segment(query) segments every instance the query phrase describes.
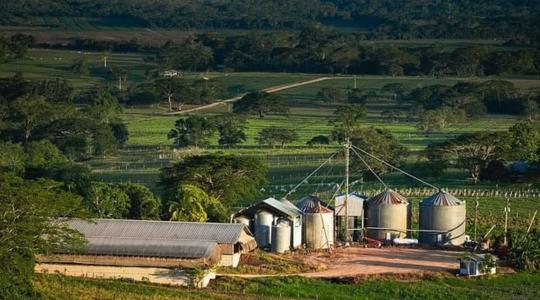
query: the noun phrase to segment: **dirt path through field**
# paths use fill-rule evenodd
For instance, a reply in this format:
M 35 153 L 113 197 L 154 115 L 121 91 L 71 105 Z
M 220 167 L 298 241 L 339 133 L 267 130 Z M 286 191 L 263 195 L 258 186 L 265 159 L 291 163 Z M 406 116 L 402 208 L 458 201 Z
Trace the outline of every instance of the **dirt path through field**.
M 243 94 L 238 96 L 222 100 L 219 100 L 213 103 L 205 105 L 195 107 L 179 111 L 168 112 L 162 114 L 169 115 L 176 115 L 190 113 L 196 111 L 203 110 L 229 103 L 233 103 L 237 101 L 242 98 L 246 94 Z M 300 82 L 284 84 L 263 89 L 261 90 L 269 93 L 273 93 L 288 89 L 310 84 L 326 80 L 332 79 L 334 77 L 319 77 L 317 78 Z

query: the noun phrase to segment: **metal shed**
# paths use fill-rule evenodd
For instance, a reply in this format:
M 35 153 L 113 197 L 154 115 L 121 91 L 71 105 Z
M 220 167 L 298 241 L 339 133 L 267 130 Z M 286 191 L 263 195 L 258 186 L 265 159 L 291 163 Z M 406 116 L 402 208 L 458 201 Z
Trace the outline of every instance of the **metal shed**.
M 89 221 L 76 219 L 67 222 L 70 227 L 82 233 L 89 243 L 87 250 L 96 255 L 126 255 L 156 257 L 200 258 L 218 251 L 221 255 L 220 264 L 236 266 L 239 260 L 240 253 L 256 249 L 256 243 L 248 228 L 242 224 L 180 222 L 133 220 L 100 219 Z
M 338 239 L 345 240 L 349 237 L 344 236 L 345 230 L 345 216 L 348 215 L 348 228 L 352 233 L 352 237 L 355 242 L 361 239 L 361 231 L 364 221 L 364 205 L 367 200 L 367 197 L 357 193 L 349 193 L 347 199 L 347 206 L 345 206 L 345 194 L 340 194 L 335 197 L 336 232 L 336 236 Z
M 288 220 L 291 230 L 291 246 L 296 249 L 301 246 L 302 240 L 302 213 L 296 206 L 286 199 L 278 200 L 272 198 L 268 198 L 239 211 L 232 216 L 233 221 L 244 218 L 248 218 L 252 224 L 257 224 L 256 220 L 256 216 L 262 212 L 272 214 L 272 224 L 259 224 L 266 227 L 260 230 L 256 230 L 258 229 L 253 227 L 256 237 L 258 232 L 265 232 L 265 239 L 271 242 L 271 225 L 276 225 L 278 221 Z

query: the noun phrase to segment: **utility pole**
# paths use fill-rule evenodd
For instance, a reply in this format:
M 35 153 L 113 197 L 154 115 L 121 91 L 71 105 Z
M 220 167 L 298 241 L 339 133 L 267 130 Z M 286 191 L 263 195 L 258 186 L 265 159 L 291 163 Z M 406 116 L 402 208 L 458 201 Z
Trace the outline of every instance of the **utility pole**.
M 348 136 L 345 143 L 345 197 L 344 201 L 345 211 L 345 240 L 346 244 L 348 244 L 350 240 L 349 235 L 349 222 L 348 208 L 349 186 L 349 164 L 350 144 L 350 140 Z
M 354 89 L 358 88 L 357 87 L 357 77 L 358 76 L 354 75 Z
M 508 198 L 506 198 L 507 202 L 506 206 L 504 210 L 505 212 L 505 218 L 504 235 L 504 240 L 503 244 L 505 245 L 509 245 L 507 243 L 507 238 L 508 220 L 508 214 L 510 211 L 509 203 L 510 199 Z
M 478 200 L 476 200 L 475 211 L 475 215 L 474 232 L 474 241 L 477 241 L 477 227 L 478 211 L 479 204 Z

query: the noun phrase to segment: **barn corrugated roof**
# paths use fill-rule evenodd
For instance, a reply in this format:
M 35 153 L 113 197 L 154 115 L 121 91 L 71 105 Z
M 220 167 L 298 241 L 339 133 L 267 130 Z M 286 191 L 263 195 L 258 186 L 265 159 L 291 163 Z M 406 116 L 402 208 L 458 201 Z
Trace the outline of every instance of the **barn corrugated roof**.
M 279 200 L 273 198 L 269 198 L 254 204 L 237 212 L 233 217 L 248 216 L 253 217 L 258 211 L 262 209 L 266 209 L 273 213 L 278 214 L 285 216 L 292 217 L 297 217 L 302 215 L 302 212 L 293 204 L 289 201 L 285 199 Z
M 458 199 L 452 195 L 447 193 L 443 191 L 440 191 L 423 200 L 420 204 L 420 205 L 427 206 L 456 206 L 463 205 L 465 202 Z
M 243 231 L 250 232 L 243 224 L 221 223 L 206 223 L 184 222 L 160 221 L 136 220 L 102 219 L 98 219 L 90 221 L 76 219 L 69 221 L 69 226 L 81 232 L 87 238 L 123 238 L 144 239 L 167 240 L 187 240 L 210 241 L 216 242 L 219 244 L 236 243 L 239 239 Z
M 122 256 L 166 257 L 171 258 L 210 258 L 215 252 L 219 250 L 217 243 L 212 241 L 188 240 L 150 239 L 122 238 L 118 237 L 87 237 L 88 242 L 85 248 L 84 254 Z
M 309 195 L 301 199 L 301 200 L 297 205 L 298 209 L 304 213 L 328 213 L 333 211 L 333 208 L 329 206 L 326 202 L 322 201 L 321 199 L 314 195 Z
M 401 204 L 408 204 L 408 202 L 407 198 L 394 191 L 390 189 L 386 189 L 386 190 L 372 197 L 367 201 L 371 205 L 375 204 L 377 205 L 388 204 L 392 205 Z

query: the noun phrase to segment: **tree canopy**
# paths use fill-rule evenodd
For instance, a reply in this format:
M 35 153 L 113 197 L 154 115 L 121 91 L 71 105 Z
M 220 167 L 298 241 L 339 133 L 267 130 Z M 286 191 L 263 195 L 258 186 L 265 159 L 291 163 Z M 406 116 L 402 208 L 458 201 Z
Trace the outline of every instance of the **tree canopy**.
M 261 91 L 248 93 L 244 96 L 233 105 L 233 110 L 235 113 L 252 114 L 257 114 L 261 118 L 269 114 L 287 114 L 289 110 L 287 102 L 284 98 L 276 94 L 273 94 Z

